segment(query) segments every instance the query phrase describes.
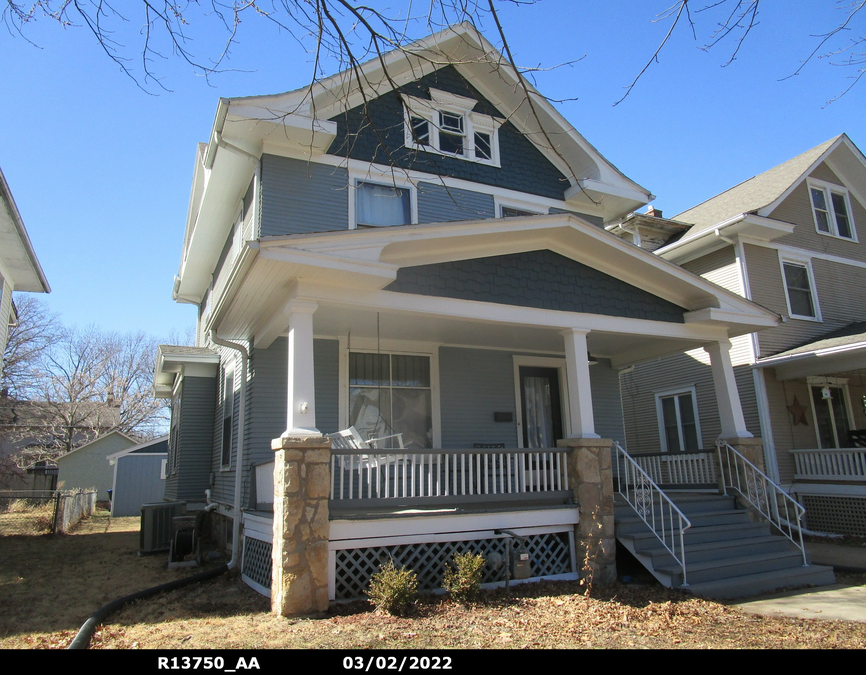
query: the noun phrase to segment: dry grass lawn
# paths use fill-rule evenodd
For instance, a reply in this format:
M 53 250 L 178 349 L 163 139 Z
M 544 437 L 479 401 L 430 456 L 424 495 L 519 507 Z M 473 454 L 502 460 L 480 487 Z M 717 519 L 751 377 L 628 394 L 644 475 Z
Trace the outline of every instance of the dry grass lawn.
M 866 648 L 866 623 L 761 617 L 746 614 L 733 607 L 672 592 L 653 585 L 618 585 L 585 597 L 573 582 L 523 585 L 511 598 L 501 591 L 486 593 L 478 604 L 464 608 L 439 597 L 423 600 L 411 617 L 397 618 L 373 613 L 365 602 L 339 606 L 326 616 L 291 620 L 269 614 L 269 601 L 245 586 L 237 576 L 226 576 L 125 607 L 95 634 L 93 648 L 388 648 L 816 648 Z M 100 515 L 83 524 L 75 534 L 55 537 L 8 537 L 0 541 L 0 593 L 5 605 L 0 620 L 0 648 L 64 648 L 90 613 L 110 600 L 195 572 L 166 570 L 164 555 L 137 557 L 138 519 L 113 519 Z

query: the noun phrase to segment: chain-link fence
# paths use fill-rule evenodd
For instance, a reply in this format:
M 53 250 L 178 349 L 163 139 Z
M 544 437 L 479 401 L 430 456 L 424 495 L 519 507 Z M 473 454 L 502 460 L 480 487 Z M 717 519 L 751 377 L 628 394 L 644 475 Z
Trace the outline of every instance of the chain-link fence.
M 19 535 L 38 535 L 59 532 L 69 532 L 82 518 L 91 516 L 95 510 L 96 491 L 64 491 L 12 490 L 0 492 L 0 536 Z

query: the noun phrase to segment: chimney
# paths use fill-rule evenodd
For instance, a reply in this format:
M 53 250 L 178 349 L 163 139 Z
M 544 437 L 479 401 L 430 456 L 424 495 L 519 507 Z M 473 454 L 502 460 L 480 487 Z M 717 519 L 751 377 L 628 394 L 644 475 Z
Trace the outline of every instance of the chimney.
M 649 205 L 647 210 L 646 215 L 653 217 L 662 218 L 662 210 L 658 209 L 652 205 Z

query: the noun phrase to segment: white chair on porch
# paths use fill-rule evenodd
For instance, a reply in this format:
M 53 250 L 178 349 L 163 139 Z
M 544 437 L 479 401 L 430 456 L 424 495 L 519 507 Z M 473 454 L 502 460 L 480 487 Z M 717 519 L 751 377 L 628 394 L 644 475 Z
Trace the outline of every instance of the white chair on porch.
M 368 496 L 371 496 L 372 486 L 372 472 L 380 472 L 379 481 L 383 480 L 388 481 L 388 460 L 380 461 L 380 455 L 376 454 L 377 449 L 387 452 L 391 449 L 380 448 L 378 444 L 389 439 L 396 439 L 397 449 L 404 449 L 403 437 L 402 433 L 393 434 L 365 440 L 354 426 L 325 436 L 331 439 L 333 450 L 363 450 L 372 451 L 372 454 L 363 454 L 357 455 L 357 467 L 359 482 L 359 490 L 362 490 L 363 472 L 367 471 L 367 484 Z M 396 464 L 405 458 L 401 456 L 392 456 L 391 462 L 396 470 Z M 352 472 L 352 460 L 350 459 L 349 472 Z M 342 460 L 339 468 L 345 468 Z

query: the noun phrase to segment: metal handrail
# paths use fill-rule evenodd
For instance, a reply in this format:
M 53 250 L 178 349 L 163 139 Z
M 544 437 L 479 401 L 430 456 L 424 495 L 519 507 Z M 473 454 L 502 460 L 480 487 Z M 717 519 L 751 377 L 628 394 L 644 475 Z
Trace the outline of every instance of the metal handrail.
M 683 588 L 688 586 L 687 579 L 684 533 L 692 526 L 691 522 L 649 475 L 618 443 L 613 441 L 614 455 L 618 477 L 618 492 L 650 528 L 664 547 L 682 567 Z M 677 551 L 677 540 L 679 544 L 679 555 Z
M 729 488 L 735 491 L 763 517 L 800 549 L 804 566 L 808 566 L 802 530 L 802 520 L 805 513 L 805 508 L 738 451 L 725 441 L 720 440 L 716 442 L 718 454 L 722 489 L 726 495 Z M 793 531 L 796 527 L 798 537 L 795 539 Z M 784 518 L 780 507 L 780 499 L 784 512 Z M 792 522 L 791 515 L 792 509 L 794 517 Z

